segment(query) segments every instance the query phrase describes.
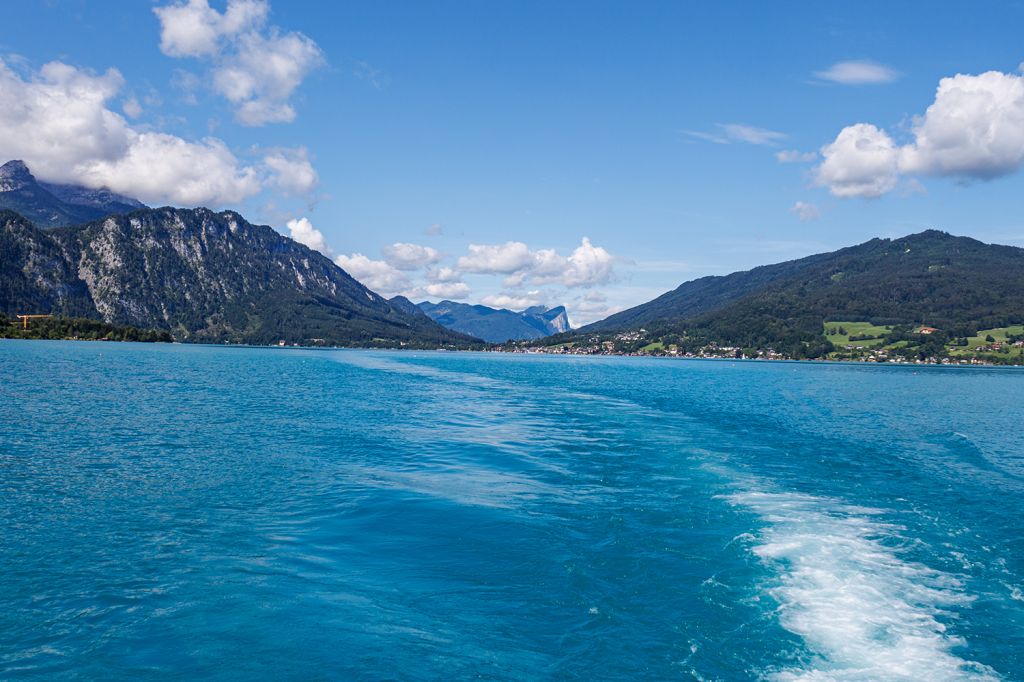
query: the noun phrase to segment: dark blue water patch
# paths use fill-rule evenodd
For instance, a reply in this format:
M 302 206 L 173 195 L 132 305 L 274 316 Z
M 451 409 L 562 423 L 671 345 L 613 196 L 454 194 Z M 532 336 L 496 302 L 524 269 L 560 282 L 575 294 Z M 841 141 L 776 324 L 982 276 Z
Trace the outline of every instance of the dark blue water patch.
M 1019 419 L 1015 402 L 1024 373 L 950 372 L 839 366 L 520 357 L 476 354 L 293 351 L 120 344 L 3 342 L 0 346 L 0 525 L 0 678 L 273 677 L 291 679 L 752 679 L 1014 679 L 1024 666 Z

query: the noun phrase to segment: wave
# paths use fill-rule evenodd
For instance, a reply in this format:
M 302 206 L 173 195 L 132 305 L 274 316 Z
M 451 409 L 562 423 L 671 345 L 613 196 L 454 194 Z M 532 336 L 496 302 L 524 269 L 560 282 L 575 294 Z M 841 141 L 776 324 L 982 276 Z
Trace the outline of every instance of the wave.
M 728 495 L 730 503 L 751 510 L 767 524 L 750 545 L 754 554 L 772 571 L 773 577 L 762 587 L 778 604 L 778 619 L 783 628 L 801 637 L 810 653 L 798 667 L 765 671 L 768 678 L 781 681 L 938 680 L 995 680 L 1000 678 L 993 669 L 957 655 L 966 642 L 950 631 L 946 622 L 956 620 L 956 610 L 968 607 L 972 600 L 957 577 L 904 558 L 906 541 L 902 534 L 903 528 L 883 521 L 881 510 L 846 505 L 832 499 L 799 494 L 754 491 Z

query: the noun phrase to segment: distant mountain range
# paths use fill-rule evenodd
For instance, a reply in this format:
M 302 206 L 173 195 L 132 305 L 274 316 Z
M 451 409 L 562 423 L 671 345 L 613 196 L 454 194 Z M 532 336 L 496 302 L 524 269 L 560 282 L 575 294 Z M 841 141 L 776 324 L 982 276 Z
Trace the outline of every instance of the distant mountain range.
M 405 305 L 390 302 L 357 282 L 329 259 L 265 226 L 251 225 L 233 211 L 215 213 L 207 209 L 142 209 L 77 226 L 43 230 L 11 211 L 0 211 L 0 311 L 9 315 L 24 313 L 50 313 L 71 317 L 88 317 L 116 325 L 169 330 L 177 340 L 269 344 L 281 342 L 311 345 L 466 347 L 475 343 L 470 337 L 448 330 Z
M 178 340 L 220 342 L 468 348 L 483 341 L 534 340 L 553 335 L 552 341 L 634 332 L 636 344 L 660 340 L 682 348 L 711 344 L 780 350 L 792 357 L 813 356 L 828 345 L 822 331 L 825 320 L 859 321 L 882 325 L 928 325 L 953 338 L 1024 322 L 1024 249 L 990 244 L 933 230 L 896 239 L 876 239 L 844 249 L 728 275 L 695 279 L 649 302 L 571 332 L 564 307 L 533 307 L 520 312 L 447 301 L 415 304 L 402 296 L 387 300 L 359 283 L 326 257 L 264 226 L 252 225 L 231 210 L 218 213 L 205 209 L 147 208 L 138 201 L 106 191 L 38 182 L 20 160 L 0 165 L 0 314 L 45 313 L 100 320 L 113 325 L 169 330 Z
M 581 328 L 578 334 L 613 333 L 644 328 L 650 338 L 667 337 L 688 339 L 691 344 L 711 342 L 747 347 L 781 347 L 797 356 L 823 340 L 822 327 L 824 320 L 854 320 L 885 324 L 927 325 L 957 336 L 1024 321 L 1024 248 L 994 245 L 933 230 L 896 239 L 875 239 L 845 249 L 723 276 L 706 277 L 685 283 L 656 299 Z
M 532 340 L 555 334 L 569 331 L 570 327 L 566 311 L 563 306 L 551 308 L 537 306 L 518 312 L 505 309 L 497 309 L 481 305 L 472 305 L 445 300 L 438 303 L 422 302 L 417 305 L 430 318 L 447 328 L 494 343 L 498 343 L 510 340 Z
M 108 215 L 127 213 L 147 206 L 137 200 L 117 194 L 105 189 L 90 189 L 73 185 L 54 184 L 37 181 L 25 164 L 19 160 L 12 160 L 0 167 L 0 208 L 15 211 L 40 227 L 49 228 L 73 225 L 96 220 Z

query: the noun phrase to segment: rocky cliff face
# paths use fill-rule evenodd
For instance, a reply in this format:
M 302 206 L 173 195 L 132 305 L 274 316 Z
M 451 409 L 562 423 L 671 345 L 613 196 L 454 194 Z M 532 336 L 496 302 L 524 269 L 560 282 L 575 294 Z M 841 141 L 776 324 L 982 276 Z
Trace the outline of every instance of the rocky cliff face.
M 414 345 L 467 344 L 468 338 L 445 329 L 421 315 L 412 315 L 360 284 L 324 256 L 281 235 L 269 227 L 251 225 L 235 212 L 165 208 L 140 210 L 74 227 L 41 232 L 15 213 L 0 213 L 0 304 L 6 313 L 49 312 L 60 314 L 88 314 L 111 324 L 170 329 L 179 340 L 229 342 L 361 345 Z
M 526 309 L 522 314 L 528 317 L 532 317 L 542 322 L 548 334 L 553 334 L 566 332 L 571 329 L 566 309 L 562 306 L 559 306 L 549 309 L 544 306 L 537 306 Z

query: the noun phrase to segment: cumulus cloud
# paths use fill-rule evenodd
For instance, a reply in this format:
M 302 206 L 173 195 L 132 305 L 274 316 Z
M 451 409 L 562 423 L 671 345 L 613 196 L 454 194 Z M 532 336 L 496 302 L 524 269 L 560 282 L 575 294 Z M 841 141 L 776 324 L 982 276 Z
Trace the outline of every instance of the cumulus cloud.
M 107 106 L 125 84 L 116 68 L 98 75 L 60 62 L 47 63 L 38 72 L 21 75 L 0 59 L 0 157 L 23 159 L 42 180 L 76 183 L 95 188 L 105 187 L 154 204 L 169 203 L 184 205 L 236 203 L 262 190 L 267 172 L 264 167 L 242 164 L 222 141 L 209 137 L 194 142 L 168 134 L 133 128 L 125 118 Z
M 309 159 L 308 151 L 303 147 L 292 149 L 280 148 L 269 151 L 262 160 L 269 171 L 269 180 L 271 184 L 284 192 L 299 195 L 309 195 L 319 183 L 319 178 L 317 173 Z
M 213 55 L 218 51 L 220 39 L 258 28 L 265 22 L 269 9 L 268 3 L 262 0 L 229 0 L 226 11 L 222 14 L 211 8 L 206 0 L 189 0 L 153 9 L 161 24 L 161 51 L 172 57 L 196 57 Z
M 496 245 L 469 245 L 468 254 L 459 258 L 456 267 L 463 272 L 506 275 L 505 286 L 520 286 L 530 281 L 540 284 L 557 283 L 567 287 L 588 287 L 609 282 L 614 278 L 615 258 L 603 247 L 595 246 L 588 237 L 583 237 L 580 244 L 568 257 L 560 255 L 553 249 L 532 250 L 523 242 L 512 241 Z
M 820 218 L 821 214 L 819 208 L 813 204 L 801 201 L 797 201 L 789 211 L 796 214 L 801 221 L 811 221 Z
M 915 119 L 913 127 L 915 142 L 901 149 L 900 168 L 906 173 L 988 179 L 1012 173 L 1024 163 L 1024 76 L 991 71 L 977 76 L 959 75 L 942 79 L 937 89 L 935 100 L 922 117 Z
M 912 127 L 913 141 L 901 146 L 897 145 L 888 133 L 871 124 L 860 123 L 844 128 L 833 142 L 822 149 L 823 161 L 816 170 L 817 181 L 837 196 L 877 197 L 895 188 L 901 174 L 957 177 L 964 180 L 997 178 L 1014 172 L 1024 164 L 1024 75 L 991 71 L 978 75 L 959 75 L 941 79 L 933 102 L 922 116 L 915 117 Z
M 898 181 L 898 150 L 892 138 L 884 131 L 873 125 L 861 123 L 844 128 L 832 143 L 822 148 L 821 153 L 824 160 L 816 169 L 816 179 L 819 184 L 828 187 L 834 196 L 876 198 L 893 189 Z
M 426 269 L 427 283 L 422 286 L 414 283 L 410 273 L 436 263 L 442 255 L 433 248 L 405 243 L 396 243 L 381 249 L 384 259 L 376 260 L 358 252 L 350 255 L 342 254 L 333 257 L 333 262 L 369 288 L 387 297 L 403 295 L 413 299 L 426 297 L 459 300 L 467 298 L 472 291 L 469 285 L 461 281 L 461 273 L 447 266 Z M 333 253 L 324 236 L 306 217 L 287 221 L 287 226 L 292 239 L 330 257 Z
M 432 247 L 418 245 L 410 243 L 403 243 L 397 242 L 391 245 L 383 247 L 381 251 L 385 261 L 397 269 L 407 271 L 417 270 L 437 262 L 441 257 L 441 253 Z
M 776 158 L 779 163 L 803 163 L 813 161 L 817 159 L 817 152 L 802 152 L 795 150 L 784 150 L 776 153 Z
M 170 57 L 207 59 L 210 63 L 213 89 L 235 105 L 235 119 L 244 125 L 253 126 L 292 121 L 297 114 L 289 101 L 294 92 L 310 72 L 324 64 L 323 53 L 315 42 L 303 34 L 265 26 L 270 6 L 265 0 L 230 0 L 223 14 L 210 7 L 207 0 L 187 0 L 154 9 L 161 26 L 161 50 Z
M 545 305 L 547 301 L 547 297 L 545 293 L 539 290 L 536 290 L 523 293 L 513 293 L 505 292 L 495 295 L 486 296 L 480 301 L 485 305 L 495 308 L 502 308 L 515 311 L 519 311 L 531 307 L 541 305 Z
M 898 72 L 887 66 L 868 60 L 853 60 L 835 63 L 826 70 L 814 72 L 814 75 L 819 79 L 845 85 L 859 85 L 887 83 L 896 80 L 899 76 Z
M 458 281 L 461 277 L 461 273 L 457 270 L 448 266 L 440 266 L 442 267 L 428 269 L 426 273 L 428 279 L 433 282 L 451 282 Z
M 613 268 L 615 259 L 608 251 L 601 247 L 593 245 L 588 237 L 584 237 L 580 244 L 567 259 L 567 267 L 565 271 L 555 276 L 555 280 L 568 287 L 589 286 L 608 283 L 614 276 Z
M 331 256 L 331 251 L 322 232 L 315 228 L 307 217 L 297 219 L 289 220 L 286 225 L 290 233 L 291 238 L 297 242 L 302 244 L 327 256 Z
M 471 288 L 466 284 L 462 282 L 444 282 L 442 283 L 431 283 L 422 289 L 426 296 L 432 298 L 439 298 L 455 300 L 462 300 L 468 297 L 471 293 Z
M 714 132 L 686 130 L 682 132 L 687 135 L 702 140 L 719 144 L 729 144 L 733 142 L 742 142 L 757 145 L 774 145 L 787 137 L 784 133 L 763 128 L 737 123 L 718 123 Z
M 406 274 L 395 268 L 385 261 L 372 259 L 360 253 L 354 253 L 350 255 L 339 254 L 334 260 L 337 265 L 363 284 L 374 291 L 386 297 L 391 297 L 412 290 L 412 284 Z
M 161 203 L 165 200 L 188 206 L 238 202 L 262 190 L 262 182 L 258 168 L 243 166 L 222 141 L 209 137 L 198 143 L 164 133 L 137 133 L 133 132 L 130 143 L 120 156 L 85 160 L 77 166 L 73 180 L 90 187 L 105 187 L 153 203 Z
M 509 241 L 504 244 L 496 245 L 484 245 L 470 244 L 468 248 L 468 254 L 458 259 L 457 266 L 460 270 L 473 273 L 500 274 L 510 274 L 528 268 L 533 262 L 533 253 L 524 242 Z
M 124 85 L 123 76 L 114 68 L 99 75 L 61 62 L 49 62 L 37 71 L 20 74 L 0 58 L 0 158 L 22 158 L 40 179 L 53 182 L 70 182 L 93 188 L 105 187 L 151 204 L 202 205 L 235 204 L 269 187 L 289 193 L 307 194 L 319 181 L 304 149 L 277 149 L 267 152 L 261 161 L 247 164 L 239 160 L 223 141 L 210 136 L 196 141 L 131 125 L 126 118 L 109 107 Z M 128 110 L 132 97 L 124 105 Z

